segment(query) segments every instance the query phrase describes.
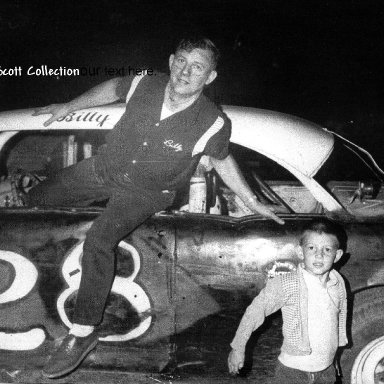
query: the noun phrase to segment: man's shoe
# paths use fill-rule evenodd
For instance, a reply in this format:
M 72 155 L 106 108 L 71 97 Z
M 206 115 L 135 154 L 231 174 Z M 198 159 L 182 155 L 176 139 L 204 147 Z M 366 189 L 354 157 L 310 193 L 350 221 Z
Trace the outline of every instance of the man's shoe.
M 92 332 L 91 334 L 85 337 L 77 337 L 69 333 L 63 340 L 59 347 L 52 355 L 42 371 L 43 376 L 49 378 L 55 378 L 63 376 L 71 372 L 77 368 L 89 353 L 91 351 L 95 348 L 98 342 L 98 336 L 96 332 Z

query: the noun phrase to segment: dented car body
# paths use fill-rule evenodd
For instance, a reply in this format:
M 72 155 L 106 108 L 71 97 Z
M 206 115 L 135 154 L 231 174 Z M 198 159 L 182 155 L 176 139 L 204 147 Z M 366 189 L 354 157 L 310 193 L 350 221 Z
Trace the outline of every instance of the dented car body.
M 191 212 L 189 208 L 191 196 L 181 195 L 169 210 L 155 214 L 121 242 L 117 250 L 117 273 L 100 331 L 102 343 L 87 361 L 90 369 L 104 368 L 162 370 L 173 357 L 174 348 L 168 339 L 210 315 L 226 310 L 240 311 L 244 309 L 234 298 L 240 292 L 250 299 L 258 293 L 267 279 L 296 268 L 298 261 L 295 250 L 302 228 L 313 218 L 328 217 L 344 224 L 349 239 L 346 254 L 339 266 L 355 296 L 352 328 L 353 348 L 345 352 L 345 369 L 349 370 L 359 350 L 369 341 L 363 331 L 367 326 L 377 330 L 369 338 L 379 337 L 384 316 L 380 309 L 384 280 L 384 192 L 382 188 L 383 173 L 369 154 L 354 144 L 308 121 L 280 113 L 243 107 L 223 107 L 232 122 L 232 151 L 254 191 L 264 203 L 273 205 L 285 222 L 284 226 L 250 213 L 237 197 L 210 172 L 204 180 L 203 211 Z M 70 317 L 80 280 L 82 245 L 87 230 L 102 210 L 103 206 L 46 208 L 23 206 L 21 197 L 32 185 L 58 169 L 96 153 L 106 132 L 114 126 L 125 109 L 123 105 L 113 105 L 76 112 L 44 128 L 45 116 L 32 117 L 32 109 L 0 113 L 0 167 L 2 174 L 0 190 L 0 360 L 4 366 L 16 369 L 39 369 L 50 350 L 70 325 Z M 357 314 L 373 309 L 367 305 L 376 306 L 377 312 L 369 325 Z M 364 300 L 359 301 L 360 291 L 364 291 Z M 372 292 L 372 300 L 367 300 L 367 292 Z M 338 153 L 342 148 L 348 155 Z M 145 349 L 150 344 L 152 353 Z M 135 350 L 134 354 L 121 352 Z

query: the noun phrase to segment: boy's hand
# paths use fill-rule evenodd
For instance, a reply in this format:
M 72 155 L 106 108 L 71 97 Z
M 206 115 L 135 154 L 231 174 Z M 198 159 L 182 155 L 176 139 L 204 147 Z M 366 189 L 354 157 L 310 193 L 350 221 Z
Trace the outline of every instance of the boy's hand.
M 236 350 L 232 349 L 228 357 L 228 368 L 230 373 L 233 374 L 237 374 L 239 373 L 239 369 L 243 368 L 244 364 L 245 355 L 244 352 L 240 352 Z

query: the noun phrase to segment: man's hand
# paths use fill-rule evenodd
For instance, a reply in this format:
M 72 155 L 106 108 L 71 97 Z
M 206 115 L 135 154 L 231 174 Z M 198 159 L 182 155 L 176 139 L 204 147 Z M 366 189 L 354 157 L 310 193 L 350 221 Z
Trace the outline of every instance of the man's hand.
M 228 368 L 230 373 L 233 374 L 237 374 L 239 373 L 239 369 L 243 368 L 244 364 L 245 355 L 244 352 L 240 352 L 236 350 L 232 349 L 228 357 Z
M 259 202 L 256 196 L 252 196 L 247 202 L 247 204 L 248 208 L 252 210 L 252 211 L 261 215 L 267 218 L 269 218 L 282 225 L 285 223 L 283 219 L 279 218 L 272 210 L 265 205 Z
M 117 77 L 106 81 L 92 88 L 76 98 L 67 103 L 53 104 L 36 109 L 33 116 L 44 114 L 53 114 L 44 124 L 44 126 L 48 126 L 53 122 L 68 115 L 70 113 L 79 110 L 112 103 L 118 100 L 119 98 L 116 93 L 117 88 L 121 82 L 121 78 Z
M 44 126 L 48 126 L 49 125 L 53 122 L 68 115 L 71 111 L 70 107 L 67 103 L 63 103 L 61 104 L 52 104 L 44 107 L 36 108 L 33 114 L 33 116 L 37 116 L 43 114 L 52 114 L 51 118 L 44 122 Z
M 228 155 L 225 159 L 219 160 L 211 157 L 210 160 L 217 172 L 224 182 L 246 205 L 250 209 L 254 212 L 271 219 L 280 224 L 284 224 L 284 221 L 274 214 L 270 209 L 259 202 L 246 181 L 232 155 Z

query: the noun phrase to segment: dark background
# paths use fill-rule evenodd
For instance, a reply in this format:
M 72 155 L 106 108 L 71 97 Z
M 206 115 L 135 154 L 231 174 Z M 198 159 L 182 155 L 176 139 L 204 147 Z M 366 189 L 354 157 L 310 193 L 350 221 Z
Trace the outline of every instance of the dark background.
M 23 69 L 23 77 L 0 76 L 0 110 L 40 106 L 51 103 L 66 101 L 109 77 L 102 72 L 92 76 L 92 68 L 148 67 L 166 71 L 169 56 L 180 37 L 193 33 L 205 34 L 214 40 L 222 51 L 222 59 L 218 69 L 219 77 L 208 93 L 216 102 L 277 110 L 307 118 L 345 135 L 369 149 L 383 165 L 384 156 L 381 152 L 384 144 L 383 122 L 384 80 L 384 6 L 381 0 L 294 1 L 272 0 L 238 1 L 232 0 L 183 1 L 117 0 L 84 1 L 2 0 L 0 11 L 0 65 L 2 69 L 21 65 Z M 91 68 L 86 76 L 69 77 L 27 76 L 26 71 L 31 65 L 38 66 L 77 68 L 82 67 Z

